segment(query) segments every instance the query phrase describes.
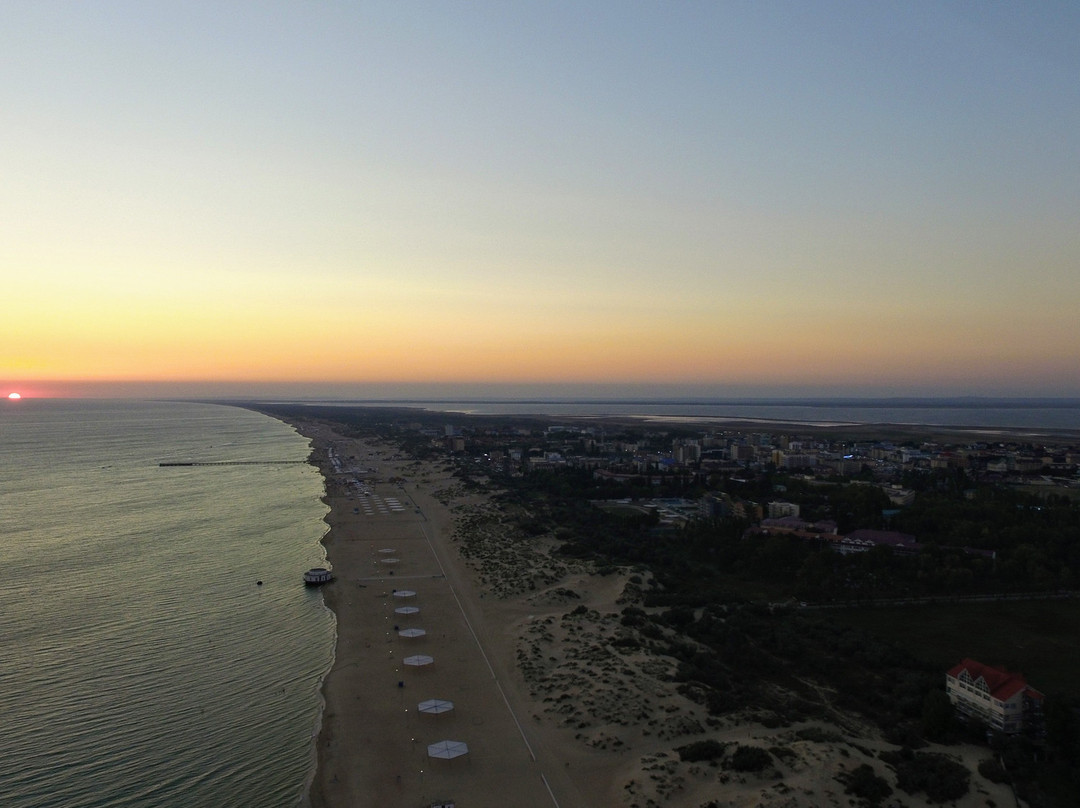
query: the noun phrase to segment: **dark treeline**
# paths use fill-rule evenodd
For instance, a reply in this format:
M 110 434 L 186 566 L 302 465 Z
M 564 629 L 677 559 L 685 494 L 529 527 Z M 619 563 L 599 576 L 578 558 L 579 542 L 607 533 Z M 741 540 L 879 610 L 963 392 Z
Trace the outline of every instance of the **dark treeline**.
M 1080 505 L 1064 498 L 1044 500 L 1016 490 L 993 488 L 923 491 L 911 505 L 884 519 L 890 503 L 878 487 L 841 483 L 805 496 L 796 482 L 784 481 L 785 497 L 801 503 L 808 519 L 835 518 L 842 532 L 859 527 L 887 528 L 915 535 L 922 547 L 918 554 L 897 556 L 887 546 L 845 556 L 833 551 L 826 535 L 816 542 L 782 533 L 748 533 L 749 522 L 733 519 L 699 519 L 678 530 L 657 528 L 654 517 L 611 517 L 589 501 L 635 498 L 646 483 L 595 481 L 587 470 L 566 468 L 499 480 L 507 489 L 506 497 L 531 506 L 530 532 L 553 532 L 566 539 L 565 553 L 580 556 L 593 554 L 625 563 L 646 563 L 655 567 L 672 601 L 685 597 L 703 606 L 740 581 L 776 598 L 787 596 L 804 601 L 856 601 L 874 598 L 933 597 L 1070 590 L 1080 584 Z M 731 486 L 741 497 L 780 483 L 767 479 Z M 696 585 L 685 593 L 665 578 L 676 577 L 693 568 Z

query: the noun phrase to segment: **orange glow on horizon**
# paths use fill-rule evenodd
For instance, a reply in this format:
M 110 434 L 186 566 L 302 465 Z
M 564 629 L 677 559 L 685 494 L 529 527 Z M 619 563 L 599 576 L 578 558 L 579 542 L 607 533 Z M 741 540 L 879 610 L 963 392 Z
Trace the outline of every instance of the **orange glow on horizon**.
M 1068 378 L 1074 363 L 1071 335 L 1045 328 L 1029 341 L 1012 340 L 1009 350 L 986 351 L 996 338 L 986 324 L 956 315 L 962 333 L 945 345 L 933 316 L 868 308 L 838 318 L 814 309 L 808 319 L 785 309 L 761 328 L 771 308 L 784 308 L 776 299 L 764 307 L 749 302 L 722 316 L 694 307 L 626 318 L 605 309 L 556 311 L 545 306 L 428 308 L 421 294 L 414 312 L 366 306 L 358 313 L 335 297 L 320 308 L 319 326 L 276 327 L 291 320 L 285 308 L 247 309 L 227 320 L 224 303 L 201 307 L 196 318 L 146 305 L 137 316 L 120 314 L 103 326 L 99 312 L 81 321 L 29 320 L 7 324 L 9 353 L 0 383 L 31 398 L 98 396 L 128 396 L 140 391 L 191 391 L 291 389 L 338 390 L 380 386 L 429 386 L 574 385 L 582 388 L 625 385 L 789 389 L 889 389 L 956 391 L 999 389 L 1003 368 L 1008 368 L 1013 390 L 1055 388 L 1055 379 Z

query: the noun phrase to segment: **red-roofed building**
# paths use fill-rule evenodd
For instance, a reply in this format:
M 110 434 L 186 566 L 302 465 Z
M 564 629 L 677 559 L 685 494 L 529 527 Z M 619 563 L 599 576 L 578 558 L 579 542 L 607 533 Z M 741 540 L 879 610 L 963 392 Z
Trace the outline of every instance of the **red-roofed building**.
M 1022 675 L 980 663 L 970 659 L 965 659 L 948 671 L 946 677 L 947 695 L 957 711 L 963 715 L 983 722 L 991 729 L 1010 734 L 1026 731 L 1036 731 L 1041 727 L 1043 694 L 1029 686 Z

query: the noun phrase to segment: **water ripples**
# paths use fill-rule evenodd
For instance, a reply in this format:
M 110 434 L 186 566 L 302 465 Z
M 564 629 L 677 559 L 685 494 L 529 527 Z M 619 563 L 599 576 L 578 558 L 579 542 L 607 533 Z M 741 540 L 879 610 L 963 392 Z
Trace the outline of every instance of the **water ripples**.
M 331 661 L 334 627 L 319 595 L 302 587 L 300 572 L 325 560 L 318 541 L 324 531 L 321 479 L 309 466 L 158 468 L 158 459 L 302 459 L 309 453 L 307 443 L 284 425 L 245 410 L 191 404 L 23 402 L 42 404 L 21 423 L 0 422 L 10 462 L 0 469 L 0 561 L 8 576 L 0 596 L 0 624 L 6 652 L 0 666 L 0 704 L 6 728 L 0 736 L 0 793 L 12 808 L 228 805 L 289 806 L 298 804 L 313 761 L 313 735 L 321 705 L 319 685 Z

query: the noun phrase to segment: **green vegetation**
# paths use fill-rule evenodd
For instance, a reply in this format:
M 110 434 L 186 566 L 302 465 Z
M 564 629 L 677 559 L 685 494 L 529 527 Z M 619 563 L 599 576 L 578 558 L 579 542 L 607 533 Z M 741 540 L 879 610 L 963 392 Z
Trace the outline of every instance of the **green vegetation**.
M 845 739 L 839 733 L 819 727 L 814 726 L 802 728 L 795 733 L 796 737 L 802 740 L 818 743 L 842 743 Z
M 951 703 L 945 691 L 935 689 L 930 691 L 924 699 L 921 722 L 921 734 L 926 740 L 939 743 L 952 743 L 959 739 L 962 733 L 962 729 L 956 717 Z
M 1009 783 L 1010 779 L 1008 773 L 996 757 L 982 760 L 978 765 L 979 773 L 988 780 L 993 783 Z
M 594 480 L 588 470 L 568 468 L 503 480 L 505 501 L 527 507 L 531 529 L 556 532 L 567 539 L 565 552 L 573 556 L 607 558 L 626 563 L 647 563 L 661 575 L 682 576 L 692 567 L 702 602 L 733 593 L 776 599 L 786 596 L 813 602 L 863 602 L 871 599 L 995 595 L 1012 592 L 1054 592 L 1080 583 L 1080 506 L 1062 497 L 1050 502 L 1013 491 L 994 488 L 976 489 L 972 498 L 956 475 L 940 477 L 938 485 L 895 516 L 889 528 L 916 534 L 924 547 L 915 555 L 896 555 L 887 546 L 845 556 L 832 551 L 825 536 L 815 542 L 785 534 L 764 535 L 747 532 L 749 523 L 735 519 L 699 520 L 680 530 L 657 530 L 655 515 L 624 504 L 615 508 L 618 518 L 590 504 L 592 500 L 629 499 L 641 493 L 637 484 Z M 808 489 L 804 482 L 786 477 L 760 475 L 746 482 L 732 483 L 741 496 L 766 497 L 775 485 L 783 485 L 787 496 L 802 502 L 808 517 L 835 517 L 842 531 L 855 527 L 882 527 L 887 498 L 877 487 L 853 484 Z M 682 493 L 675 477 L 667 480 L 670 493 Z M 665 579 L 663 591 L 674 594 L 680 587 Z
M 676 749 L 682 761 L 687 762 L 693 762 L 714 761 L 723 756 L 726 746 L 714 740 L 708 739 L 689 744 Z
M 965 656 L 1022 672 L 1032 685 L 1046 693 L 1058 693 L 1080 701 L 1080 645 L 1074 639 L 1080 635 L 1080 599 L 1068 599 L 923 605 L 888 608 L 837 609 L 824 612 L 821 618 L 878 636 L 903 648 L 909 653 L 944 671 Z
M 884 778 L 878 776 L 872 766 L 865 764 L 861 764 L 841 780 L 845 785 L 845 793 L 858 798 L 866 805 L 875 806 L 880 805 L 882 801 L 893 793 L 893 789 Z
M 772 757 L 768 751 L 759 747 L 738 745 L 729 760 L 730 767 L 734 770 L 740 772 L 759 772 L 769 767 L 772 763 Z
M 965 766 L 944 755 L 933 753 L 917 753 L 909 757 L 901 755 L 881 756 L 896 769 L 898 787 L 911 795 L 922 791 L 931 802 L 951 802 L 967 794 L 970 788 L 970 774 Z

